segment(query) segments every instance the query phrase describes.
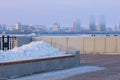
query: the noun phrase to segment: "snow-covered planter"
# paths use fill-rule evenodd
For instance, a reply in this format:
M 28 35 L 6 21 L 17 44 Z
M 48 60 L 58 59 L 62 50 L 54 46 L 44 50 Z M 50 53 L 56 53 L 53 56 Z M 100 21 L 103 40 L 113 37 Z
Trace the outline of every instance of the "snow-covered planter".
M 9 78 L 22 76 L 36 73 L 51 71 L 63 69 L 70 68 L 74 67 L 79 66 L 80 62 L 80 52 L 78 51 L 75 52 L 75 54 L 66 54 L 62 52 L 61 53 L 58 49 L 51 47 L 51 45 L 45 42 L 33 42 L 27 45 L 25 45 L 19 48 L 14 48 L 13 50 L 7 51 L 6 52 L 0 51 L 0 78 Z

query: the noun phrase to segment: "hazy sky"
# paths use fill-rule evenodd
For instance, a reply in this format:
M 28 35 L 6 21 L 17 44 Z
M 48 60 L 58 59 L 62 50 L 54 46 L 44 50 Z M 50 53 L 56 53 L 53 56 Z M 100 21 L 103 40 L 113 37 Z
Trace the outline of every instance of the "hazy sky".
M 80 19 L 82 25 L 88 24 L 89 18 L 90 16 L 94 16 L 95 17 L 97 22 L 98 22 L 100 17 L 103 16 L 104 16 L 108 25 L 119 24 L 120 22 L 120 0 L 0 0 L 0 23 L 3 24 L 3 23 L 10 24 L 14 24 L 18 21 L 22 22 L 24 24 L 31 24 L 29 25 L 36 24 L 43 24 L 50 25 L 57 21 L 58 22 L 59 22 L 64 26 L 72 26 L 72 22 L 77 19 Z

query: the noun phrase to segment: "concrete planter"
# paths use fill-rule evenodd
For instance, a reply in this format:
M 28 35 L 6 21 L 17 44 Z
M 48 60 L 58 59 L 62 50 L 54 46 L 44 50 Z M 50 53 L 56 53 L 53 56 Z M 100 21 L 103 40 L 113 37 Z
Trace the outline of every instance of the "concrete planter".
M 48 58 L 38 59 L 30 60 L 18 61 L 12 62 L 0 63 L 0 78 L 10 78 L 23 76 L 36 73 L 45 72 L 57 70 L 65 69 L 79 66 L 80 64 L 80 52 L 78 51 L 77 50 L 75 54 L 73 54 L 64 56 L 56 57 Z

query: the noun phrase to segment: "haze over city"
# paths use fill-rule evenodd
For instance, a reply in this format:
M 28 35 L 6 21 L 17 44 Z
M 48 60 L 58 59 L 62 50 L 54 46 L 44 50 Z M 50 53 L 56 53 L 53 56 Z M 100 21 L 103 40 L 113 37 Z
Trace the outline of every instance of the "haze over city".
M 120 5 L 120 0 L 0 0 L 0 80 L 120 80 L 120 9 L 119 11 Z
M 25 24 L 41 24 L 50 25 L 57 21 L 61 23 L 61 25 L 66 26 L 71 26 L 74 20 L 79 19 L 80 19 L 82 25 L 87 25 L 89 20 L 90 16 L 94 16 L 96 20 L 97 24 L 99 21 L 99 19 L 101 16 L 105 18 L 106 20 L 107 26 L 109 26 L 116 25 L 120 23 L 120 19 L 119 14 L 120 14 L 119 7 L 120 7 L 119 3 L 120 1 L 118 0 L 89 0 L 91 1 L 85 0 L 1 0 L 0 3 L 0 23 L 3 24 L 14 24 L 18 21 L 19 21 Z

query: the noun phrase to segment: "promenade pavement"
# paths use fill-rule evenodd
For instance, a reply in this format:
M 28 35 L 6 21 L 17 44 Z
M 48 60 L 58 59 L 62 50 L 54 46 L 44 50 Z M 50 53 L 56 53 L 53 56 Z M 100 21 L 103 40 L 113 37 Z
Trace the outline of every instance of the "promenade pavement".
M 81 62 L 81 66 L 89 65 L 102 67 L 107 68 L 104 70 L 93 72 L 83 74 L 69 77 L 70 78 L 62 79 L 63 80 L 120 80 L 120 55 L 110 55 L 106 54 L 108 55 L 102 54 L 81 54 L 80 57 Z

